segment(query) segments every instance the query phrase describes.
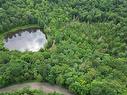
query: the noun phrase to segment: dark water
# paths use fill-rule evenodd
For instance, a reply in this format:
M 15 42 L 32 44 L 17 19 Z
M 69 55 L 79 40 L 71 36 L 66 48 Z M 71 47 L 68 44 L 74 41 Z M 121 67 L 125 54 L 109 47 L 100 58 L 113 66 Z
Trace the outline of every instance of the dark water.
M 30 51 L 34 52 L 38 51 L 42 48 L 44 48 L 44 46 L 47 42 L 47 40 L 45 34 L 43 32 L 42 33 L 40 29 L 26 29 L 28 30 L 17 31 L 16 33 L 12 33 L 8 35 L 5 39 L 4 44 L 4 46 L 10 50 L 10 51 L 13 50 L 17 50 L 22 52 L 26 51 Z

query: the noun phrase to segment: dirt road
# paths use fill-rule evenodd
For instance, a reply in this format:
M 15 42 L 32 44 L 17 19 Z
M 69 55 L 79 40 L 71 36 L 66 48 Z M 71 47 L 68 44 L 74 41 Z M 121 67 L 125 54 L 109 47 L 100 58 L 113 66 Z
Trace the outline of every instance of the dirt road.
M 22 89 L 26 87 L 29 87 L 33 89 L 38 89 L 46 93 L 56 92 L 66 95 L 74 95 L 70 93 L 65 89 L 61 87 L 55 85 L 51 85 L 47 83 L 32 82 L 31 82 L 29 83 L 16 84 L 11 86 L 10 86 L 0 89 L 0 93 L 5 92 L 15 91 L 18 90 Z

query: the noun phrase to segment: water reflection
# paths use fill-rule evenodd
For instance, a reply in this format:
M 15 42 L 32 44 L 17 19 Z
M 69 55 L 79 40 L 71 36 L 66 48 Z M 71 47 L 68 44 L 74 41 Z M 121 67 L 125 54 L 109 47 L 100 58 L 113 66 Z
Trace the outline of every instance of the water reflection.
M 10 50 L 18 50 L 23 52 L 26 51 L 31 51 L 35 52 L 41 50 L 39 49 L 44 48 L 44 46 L 47 42 L 46 37 L 44 33 L 42 33 L 40 29 L 31 29 L 27 30 L 23 30 L 12 34 L 9 34 L 7 38 L 6 37 L 4 42 L 5 44 L 4 46 Z

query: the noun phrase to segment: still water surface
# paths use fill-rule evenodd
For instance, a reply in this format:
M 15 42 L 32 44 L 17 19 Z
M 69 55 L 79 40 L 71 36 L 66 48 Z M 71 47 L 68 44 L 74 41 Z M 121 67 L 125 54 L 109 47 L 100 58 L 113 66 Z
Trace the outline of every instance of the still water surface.
M 17 50 L 22 52 L 27 51 L 37 52 L 38 51 L 42 48 L 44 48 L 44 47 L 47 42 L 47 40 L 45 34 L 39 29 L 27 29 L 25 30 L 19 31 L 15 33 L 9 34 L 7 38 L 6 36 L 4 43 L 4 46 L 10 50 L 10 51 L 13 50 Z

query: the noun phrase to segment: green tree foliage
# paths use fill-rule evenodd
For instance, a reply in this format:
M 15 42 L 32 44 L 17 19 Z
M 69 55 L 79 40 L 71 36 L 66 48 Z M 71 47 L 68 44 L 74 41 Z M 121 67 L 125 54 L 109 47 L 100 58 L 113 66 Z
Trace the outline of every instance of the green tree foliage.
M 43 81 L 58 85 L 63 86 L 76 95 L 127 95 L 127 26 L 127 0 L 0 0 L 0 88 L 11 84 L 34 80 L 39 81 Z M 5 33 L 9 32 L 9 30 L 14 29 L 18 27 L 25 26 L 31 26 L 33 25 L 40 26 L 48 36 L 47 37 L 48 41 L 47 48 L 38 52 L 26 52 L 22 53 L 17 51 L 10 51 L 4 48 L 4 44 L 3 42 Z M 30 91 L 30 93 L 34 93 L 34 91 Z M 11 93 L 6 95 L 12 95 Z M 38 95 L 40 94 L 35 91 Z M 53 95 L 58 95 L 56 94 L 50 94 Z M 20 93 L 19 91 L 15 93 Z
M 41 91 L 37 90 L 33 90 L 28 88 L 24 88 L 24 89 L 13 92 L 1 93 L 0 94 L 1 95 L 62 95 L 64 94 L 55 93 L 57 92 L 47 94 Z

